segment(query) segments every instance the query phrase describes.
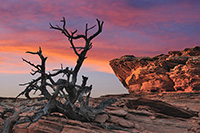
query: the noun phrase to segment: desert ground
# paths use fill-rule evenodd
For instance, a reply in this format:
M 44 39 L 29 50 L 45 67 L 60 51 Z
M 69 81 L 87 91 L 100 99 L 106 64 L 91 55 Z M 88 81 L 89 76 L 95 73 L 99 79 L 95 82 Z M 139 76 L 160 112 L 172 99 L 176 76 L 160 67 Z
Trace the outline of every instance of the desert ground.
M 21 110 L 19 115 L 20 117 L 17 121 L 13 128 L 13 133 L 48 133 L 83 132 L 101 133 L 106 132 L 139 132 L 143 132 L 150 133 L 148 132 L 167 133 L 169 132 L 174 133 L 185 133 L 200 132 L 200 92 L 164 92 L 160 93 L 143 93 L 131 94 L 109 95 L 102 96 L 98 98 L 90 98 L 89 106 L 94 106 L 103 100 L 114 97 L 118 101 L 105 109 L 103 113 L 96 116 L 94 122 L 83 122 L 69 119 L 61 114 L 57 113 L 53 113 L 47 116 L 43 116 L 40 120 L 35 123 L 32 123 L 28 128 L 24 128 L 31 122 L 25 118 L 34 114 L 34 111 L 44 105 L 47 101 L 40 99 L 42 98 L 25 99 L 19 98 L 17 101 L 13 102 L 14 98 L 0 98 L 0 113 L 2 114 L 6 109 L 13 108 L 17 108 Z M 13 115 L 10 113 L 5 113 L 4 118 L 0 118 L 0 130 L 2 130 L 6 119 Z

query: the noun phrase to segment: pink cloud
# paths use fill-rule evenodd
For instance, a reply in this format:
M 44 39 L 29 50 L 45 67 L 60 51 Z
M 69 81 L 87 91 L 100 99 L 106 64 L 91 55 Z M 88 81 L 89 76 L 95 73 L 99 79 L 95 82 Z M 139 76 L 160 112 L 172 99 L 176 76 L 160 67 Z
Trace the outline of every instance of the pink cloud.
M 132 54 L 138 56 L 153 56 L 162 53 L 166 53 L 170 50 L 180 50 L 186 47 L 192 47 L 200 44 L 200 40 L 198 36 L 200 32 L 198 28 L 200 24 L 199 8 L 197 3 L 185 1 L 187 2 L 172 1 L 168 0 L 160 2 L 155 2 L 149 1 L 149 3 L 134 1 L 108 1 L 104 0 L 98 1 L 89 0 L 85 1 L 81 0 L 75 0 L 66 2 L 65 0 L 59 1 L 43 1 L 37 0 L 33 1 L 9 1 L 2 3 L 0 11 L 0 19 L 2 20 L 0 23 L 0 52 L 7 52 L 20 53 L 29 50 L 33 51 L 37 50 L 39 46 L 42 46 L 45 54 L 50 57 L 49 60 L 54 61 L 65 62 L 75 60 L 76 59 L 68 41 L 60 32 L 49 29 L 48 23 L 62 25 L 59 21 L 64 15 L 67 20 L 67 27 L 71 30 L 78 29 L 78 33 L 83 33 L 87 22 L 91 25 L 96 24 L 95 17 L 105 21 L 102 34 L 99 35 L 93 42 L 93 49 L 89 51 L 87 60 L 88 64 L 92 65 L 98 64 L 100 69 L 103 65 L 107 66 L 109 60 L 119 57 L 126 54 Z

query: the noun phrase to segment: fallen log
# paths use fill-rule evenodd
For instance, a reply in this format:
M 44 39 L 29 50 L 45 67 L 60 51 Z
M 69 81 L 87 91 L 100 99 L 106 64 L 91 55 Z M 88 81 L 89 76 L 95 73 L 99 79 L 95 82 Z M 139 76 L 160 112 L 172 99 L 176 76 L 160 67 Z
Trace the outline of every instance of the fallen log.
M 16 109 L 13 109 L 12 113 L 13 111 L 13 115 L 7 118 L 6 119 L 4 123 L 4 124 L 3 128 L 2 133 L 12 133 L 12 129 L 15 124 L 19 119 L 20 118 L 19 113 L 20 115 L 20 111 L 17 107 Z M 4 112 L 3 111 L 3 115 L 7 113 L 8 112 L 12 112 L 9 110 Z

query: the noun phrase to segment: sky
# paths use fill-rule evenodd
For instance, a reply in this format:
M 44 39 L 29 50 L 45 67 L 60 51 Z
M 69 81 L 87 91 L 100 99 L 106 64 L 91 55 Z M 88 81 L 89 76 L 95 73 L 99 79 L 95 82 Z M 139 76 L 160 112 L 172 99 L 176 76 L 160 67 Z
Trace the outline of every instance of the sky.
M 65 16 L 67 23 L 66 27 L 70 31 L 78 30 L 77 34 L 83 34 L 85 29 L 85 24 L 88 23 L 90 27 L 97 23 L 96 18 L 104 22 L 102 33 L 93 40 L 93 47 L 89 52 L 81 70 L 78 76 L 84 75 L 89 77 L 88 84 L 93 84 L 92 96 L 96 97 L 101 95 L 127 93 L 127 91 L 122 85 L 113 72 L 108 62 L 114 58 L 118 58 L 124 55 L 145 56 L 154 56 L 160 54 L 167 54 L 168 51 L 175 50 L 182 50 L 189 47 L 200 45 L 200 0 L 6 0 L 0 4 L 0 92 L 0 96 L 13 97 L 20 93 L 25 88 L 18 85 L 27 82 L 35 78 L 28 73 L 33 69 L 20 58 L 24 58 L 31 61 L 36 64 L 40 61 L 37 56 L 24 53 L 28 51 L 36 52 L 41 45 L 44 56 L 48 56 L 47 63 L 47 69 L 50 73 L 52 69 L 60 68 L 61 63 L 64 67 L 68 66 L 72 68 L 75 64 L 77 58 L 70 46 L 66 37 L 58 31 L 50 29 L 49 23 L 62 26 L 61 19 Z M 84 41 L 77 41 L 75 46 L 80 46 Z M 88 34 L 92 35 L 97 29 L 94 29 Z

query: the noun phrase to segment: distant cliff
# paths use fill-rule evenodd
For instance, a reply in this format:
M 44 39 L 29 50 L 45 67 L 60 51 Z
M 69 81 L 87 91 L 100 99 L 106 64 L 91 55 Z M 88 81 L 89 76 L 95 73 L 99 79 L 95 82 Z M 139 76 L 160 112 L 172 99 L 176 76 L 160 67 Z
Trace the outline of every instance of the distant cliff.
M 136 57 L 132 55 L 125 55 L 118 59 L 114 59 L 110 61 L 110 65 L 112 68 L 115 74 L 126 88 L 127 88 L 130 93 L 138 91 L 160 92 L 163 91 L 199 91 L 200 89 L 200 46 L 197 46 L 193 48 L 186 48 L 182 51 L 172 51 L 168 52 L 168 55 L 161 54 L 154 57 Z

